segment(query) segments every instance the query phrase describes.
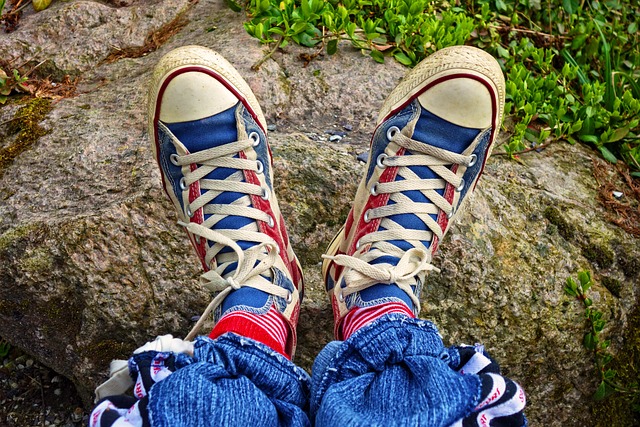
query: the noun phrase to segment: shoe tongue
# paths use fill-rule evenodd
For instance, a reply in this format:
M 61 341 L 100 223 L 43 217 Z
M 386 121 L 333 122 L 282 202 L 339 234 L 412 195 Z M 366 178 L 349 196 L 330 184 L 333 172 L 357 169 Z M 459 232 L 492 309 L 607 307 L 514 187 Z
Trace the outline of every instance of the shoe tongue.
M 460 154 L 468 148 L 480 131 L 480 129 L 467 128 L 453 124 L 439 117 L 423 108 L 421 108 L 421 112 L 413 133 L 412 139 L 443 149 Z
M 186 122 L 170 123 L 165 124 L 169 129 L 187 149 L 191 153 L 237 141 L 237 129 L 235 112 L 238 105 L 217 114 L 203 119 Z
M 422 107 L 416 102 L 420 111 L 420 115 L 417 121 L 411 138 L 417 141 L 460 154 L 466 150 L 480 132 L 480 129 L 468 128 L 456 125 L 439 117 Z M 427 226 L 414 214 L 393 215 L 388 218 L 406 229 L 425 230 Z M 440 178 L 429 166 L 409 166 L 410 170 L 422 179 L 438 179 Z M 413 201 L 419 203 L 430 203 L 429 199 L 420 191 L 415 190 L 402 193 Z M 413 247 L 409 242 L 401 240 L 389 241 L 403 250 L 408 250 Z M 400 259 L 393 257 L 386 257 L 378 262 L 385 262 L 396 265 Z M 429 248 L 431 241 L 422 241 L 425 247 Z M 444 189 L 436 190 L 439 195 L 444 195 Z M 437 215 L 431 214 L 432 219 L 437 222 Z M 404 178 L 397 176 L 396 182 Z M 378 230 L 385 230 L 381 226 Z
M 238 140 L 236 112 L 238 105 L 217 114 L 203 119 L 193 121 L 165 124 L 169 129 L 184 146 L 192 153 L 234 142 Z M 215 224 L 212 229 L 237 229 L 248 226 L 253 220 L 245 217 L 229 215 Z M 211 203 L 219 204 L 231 204 L 244 194 L 233 192 L 221 192 Z M 204 177 L 205 179 L 220 180 L 225 180 L 237 170 L 226 168 L 217 168 Z M 236 242 L 245 250 L 255 245 L 255 242 L 240 241 Z M 224 248 L 221 253 L 230 252 L 231 248 Z M 202 190 L 203 195 L 209 190 Z M 205 220 L 211 216 L 207 214 Z
M 468 128 L 456 125 L 428 111 L 416 101 L 414 105 L 421 110 L 411 138 L 422 143 L 460 154 L 465 151 L 481 131 L 480 129 Z M 379 284 L 370 287 L 360 292 L 360 296 L 365 303 L 373 301 L 381 301 L 388 297 L 402 300 L 412 311 L 414 307 L 410 297 L 397 287 Z M 423 222 L 416 214 L 389 215 L 389 219 L 405 229 L 422 230 L 427 229 Z M 409 166 L 410 170 L 422 179 L 438 179 L 440 178 L 429 166 Z M 430 203 L 429 199 L 420 191 L 415 190 L 402 193 L 413 201 L 419 203 Z M 385 264 L 397 265 L 400 259 L 394 256 L 388 255 L 373 260 L 371 264 Z M 405 251 L 414 248 L 412 244 L 404 240 L 391 240 L 390 243 Z M 426 248 L 431 246 L 431 241 L 421 241 Z M 420 293 L 420 286 L 416 285 L 413 293 Z M 436 190 L 439 195 L 444 195 L 444 189 Z M 437 222 L 437 215 L 431 214 L 432 219 Z M 402 180 L 402 176 L 397 176 L 396 181 Z M 384 231 L 385 227 L 379 227 L 378 231 Z
M 238 140 L 236 112 L 238 105 L 215 115 L 200 120 L 178 123 L 166 124 L 169 129 L 191 153 L 234 142 Z M 269 295 L 259 290 L 244 287 L 239 290 L 232 292 L 222 303 L 222 313 L 235 306 L 262 307 L 267 303 Z M 212 228 L 217 230 L 245 228 L 254 221 L 245 217 L 229 215 L 215 224 Z M 227 168 L 217 168 L 205 176 L 205 179 L 224 180 L 237 170 Z M 222 192 L 211 203 L 230 204 L 244 195 L 233 192 Z M 226 267 L 222 275 L 226 277 L 231 274 L 238 268 L 237 263 L 233 262 Z M 243 241 L 236 241 L 243 251 L 255 246 L 255 242 Z M 222 249 L 220 253 L 229 253 L 233 250 L 228 247 Z M 269 278 L 269 274 L 265 273 L 262 277 Z M 211 216 L 205 215 L 205 221 Z M 202 190 L 203 195 L 208 190 Z M 254 231 L 258 230 L 256 225 Z

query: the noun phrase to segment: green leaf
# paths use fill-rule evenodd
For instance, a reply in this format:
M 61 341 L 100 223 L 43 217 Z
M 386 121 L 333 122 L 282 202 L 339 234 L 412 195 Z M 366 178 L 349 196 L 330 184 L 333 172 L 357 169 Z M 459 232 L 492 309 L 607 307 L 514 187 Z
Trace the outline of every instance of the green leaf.
M 497 45 L 496 48 L 498 55 L 503 58 L 509 58 L 510 56 L 510 55 L 509 51 L 502 46 L 501 45 Z
M 502 11 L 506 11 L 507 9 L 506 3 L 502 0 L 495 0 L 495 4 L 497 9 Z
M 394 57 L 397 61 L 406 66 L 408 66 L 412 65 L 412 60 L 405 54 L 401 51 L 396 51 L 398 52 L 394 53 Z
M 604 98 L 605 106 L 608 111 L 613 111 L 613 106 L 615 99 L 615 90 L 613 80 L 611 57 L 611 49 L 606 37 L 602 31 L 601 27 L 597 20 L 593 20 L 595 24 L 600 36 L 605 62 L 605 68 L 604 72 L 605 82 L 605 94 Z
M 564 0 L 562 1 L 564 10 L 569 14 L 573 14 L 577 11 L 579 7 L 579 3 L 578 0 Z
M 615 370 L 609 369 L 604 372 L 604 378 L 610 380 L 615 378 L 617 374 L 617 373 Z
M 0 0 L 0 14 L 1 16 L 4 8 L 5 4 L 5 2 L 6 0 Z
M 384 55 L 379 51 L 374 49 L 370 51 L 370 55 L 376 62 L 380 63 L 384 63 Z
M 623 127 L 616 129 L 611 136 L 608 141 L 609 143 L 618 141 L 622 139 L 628 135 L 630 131 L 630 127 L 631 126 L 627 125 Z
M 575 67 L 580 84 L 583 85 L 589 83 L 589 81 L 587 77 L 577 63 L 575 59 L 567 49 L 562 49 L 561 54 L 566 62 Z M 573 49 L 577 50 L 581 47 L 575 47 L 572 45 Z M 579 38 L 575 37 L 574 42 Z M 586 42 L 586 34 L 584 39 Z
M 298 21 L 292 25 L 291 29 L 293 32 L 293 34 L 297 34 L 302 32 L 306 29 L 307 25 L 307 23 L 303 21 Z
M 565 293 L 570 296 L 576 297 L 577 295 L 577 294 L 576 290 L 571 288 L 572 287 L 566 286 L 564 288 Z
M 634 20 L 634 22 L 630 23 L 627 29 L 627 32 L 632 35 L 638 32 L 638 29 L 637 24 Z M 1 6 L 0 9 L 1 11 Z
M 327 54 L 330 55 L 334 55 L 337 51 L 338 40 L 336 39 L 331 39 L 327 44 Z
M 583 287 L 590 284 L 591 280 L 591 276 L 589 271 L 583 270 L 578 273 L 578 279 L 584 290 L 587 290 Z
M 632 176 L 640 178 L 640 172 L 631 172 L 630 175 L 632 175 Z
M 600 141 L 596 135 L 580 135 L 579 137 L 582 141 L 586 142 L 590 142 L 596 144 Z
M 295 42 L 295 38 L 298 38 L 297 42 L 301 45 L 304 46 L 308 47 L 312 47 L 319 43 L 319 40 L 312 37 L 309 34 L 305 33 L 301 33 L 291 38 L 293 38 Z
M 310 5 L 308 0 L 302 0 L 301 2 L 301 6 L 302 12 L 305 17 L 309 17 L 312 13 Z
M 613 153 L 604 146 L 600 146 L 598 147 L 601 153 L 606 160 L 614 164 L 618 163 L 617 162 L 617 159 Z
M 225 0 L 226 5 L 232 10 L 235 12 L 239 12 L 243 9 L 241 7 L 236 1 L 232 0 Z
M 589 332 L 590 333 L 585 334 L 583 341 L 583 343 L 584 347 L 588 350 L 594 350 L 596 345 L 595 340 L 593 334 Z
M 593 397 L 594 400 L 602 400 L 605 398 L 606 394 L 606 386 L 604 381 L 602 381 L 599 385 Z
M 51 4 L 52 0 L 33 0 L 33 6 L 35 11 L 41 11 L 45 9 Z

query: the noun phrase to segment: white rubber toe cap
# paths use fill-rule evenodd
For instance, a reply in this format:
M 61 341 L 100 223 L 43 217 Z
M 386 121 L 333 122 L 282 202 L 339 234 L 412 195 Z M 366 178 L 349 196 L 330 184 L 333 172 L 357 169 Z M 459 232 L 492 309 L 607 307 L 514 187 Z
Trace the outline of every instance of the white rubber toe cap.
M 491 95 L 486 87 L 479 81 L 469 78 L 454 78 L 437 84 L 426 91 L 418 97 L 421 106 L 435 115 L 456 125 L 469 128 L 484 129 L 492 126 L 493 108 Z
M 238 98 L 216 79 L 204 73 L 195 71 L 190 71 L 178 75 L 171 80 L 164 92 L 162 98 L 159 119 L 166 123 L 173 123 L 197 120 L 212 116 L 228 109 L 237 104 Z

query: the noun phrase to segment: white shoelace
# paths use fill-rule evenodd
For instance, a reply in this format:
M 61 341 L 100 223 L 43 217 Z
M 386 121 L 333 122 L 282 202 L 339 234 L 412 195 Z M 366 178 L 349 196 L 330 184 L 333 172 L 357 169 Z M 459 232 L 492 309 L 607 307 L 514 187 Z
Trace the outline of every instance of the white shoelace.
M 274 265 L 280 248 L 272 238 L 258 230 L 254 221 L 239 229 L 212 230 L 218 222 L 230 215 L 248 218 L 275 226 L 275 220 L 264 211 L 251 207 L 250 195 L 269 198 L 268 189 L 259 185 L 243 182 L 244 177 L 243 170 L 248 170 L 258 173 L 263 173 L 263 166 L 259 161 L 232 157 L 237 153 L 255 145 L 255 140 L 248 138 L 186 155 L 174 157 L 174 162 L 181 166 L 196 164 L 198 168 L 184 174 L 183 186 L 187 188 L 195 182 L 199 182 L 200 190 L 208 190 L 188 205 L 188 211 L 193 213 L 202 207 L 204 215 L 211 215 L 201 224 L 178 221 L 190 234 L 214 243 L 208 246 L 205 257 L 205 262 L 208 266 L 215 260 L 215 267 L 201 275 L 202 283 L 209 291 L 218 292 L 184 340 L 191 340 L 196 336 L 209 314 L 219 306 L 228 294 L 243 287 L 250 287 L 278 297 L 290 299 L 289 291 L 272 283 L 262 275 L 273 277 L 271 269 Z M 210 202 L 223 192 L 233 192 L 244 194 L 231 204 L 214 204 Z M 219 167 L 238 170 L 223 180 L 207 179 L 206 176 Z M 236 242 L 245 241 L 256 242 L 255 246 L 244 251 Z M 223 273 L 228 266 L 237 261 L 237 268 L 223 277 Z M 174 135 L 161 123 L 158 125 L 175 140 Z M 226 247 L 230 247 L 233 251 L 220 253 Z
M 448 183 L 459 189 L 464 185 L 463 180 L 449 169 L 448 165 L 457 164 L 468 166 L 475 162 L 474 156 L 466 156 L 422 143 L 397 132 L 392 138 L 393 142 L 409 151 L 411 155 L 396 156 L 385 153 L 377 159 L 379 167 L 398 167 L 398 175 L 404 179 L 386 183 L 376 183 L 371 190 L 372 194 L 390 194 L 389 200 L 395 203 L 368 210 L 365 214 L 365 222 L 380 218 L 380 226 L 386 230 L 373 232 L 362 237 L 357 243 L 354 255 L 322 256 L 346 268 L 344 279 L 347 286 L 341 290 L 341 299 L 376 284 L 395 284 L 411 298 L 417 312 L 420 312 L 420 301 L 411 288 L 418 280 L 423 284 L 427 271 L 440 271 L 431 264 L 433 254 L 421 241 L 431 241 L 434 235 L 442 240 L 443 234 L 442 228 L 430 215 L 443 211 L 450 216 L 454 213 L 454 206 L 435 191 L 445 189 Z M 402 214 L 414 214 L 425 224 L 426 230 L 407 229 L 387 217 Z M 422 179 L 408 168 L 410 166 L 427 166 L 441 178 L 429 179 Z M 402 193 L 414 190 L 420 191 L 431 203 L 416 203 Z M 371 262 L 383 256 L 395 257 L 401 259 L 396 266 L 387 263 L 371 264 Z M 414 247 L 406 251 L 388 242 L 394 240 L 407 241 Z M 367 253 L 359 252 L 367 245 L 372 245 Z

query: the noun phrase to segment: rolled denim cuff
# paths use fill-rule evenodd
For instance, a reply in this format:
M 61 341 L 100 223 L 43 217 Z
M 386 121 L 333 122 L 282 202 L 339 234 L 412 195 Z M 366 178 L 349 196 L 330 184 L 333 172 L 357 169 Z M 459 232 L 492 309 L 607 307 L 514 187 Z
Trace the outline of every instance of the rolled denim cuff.
M 458 355 L 445 348 L 437 329 L 433 323 L 396 314 L 389 314 L 360 329 L 344 342 L 335 341 L 327 345 L 319 355 L 313 367 L 311 405 L 311 416 L 317 426 L 407 426 L 424 425 L 445 427 L 472 412 L 478 402 L 481 391 L 481 381 L 476 375 L 462 375 L 451 368 L 450 359 Z
M 280 354 L 259 342 L 233 334 L 226 334 L 214 340 L 204 337 L 197 338 L 194 349 L 194 361 L 153 386 L 149 393 L 149 417 L 152 426 L 174 426 L 178 425 L 203 426 L 215 425 L 236 426 L 281 426 L 286 427 L 309 426 L 307 414 L 309 378 L 306 373 Z

